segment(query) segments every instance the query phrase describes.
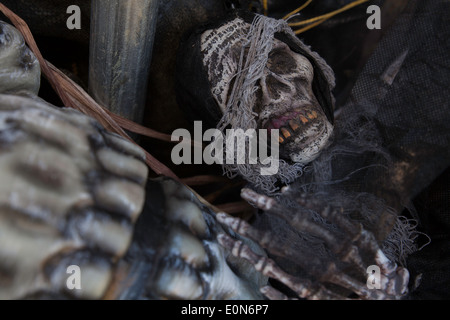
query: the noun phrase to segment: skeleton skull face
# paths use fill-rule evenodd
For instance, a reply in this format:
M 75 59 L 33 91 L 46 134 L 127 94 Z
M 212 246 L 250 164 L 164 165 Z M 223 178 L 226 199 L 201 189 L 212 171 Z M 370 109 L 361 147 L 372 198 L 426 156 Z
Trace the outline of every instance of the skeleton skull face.
M 295 52 L 284 42 L 274 38 L 263 74 L 256 84 L 257 89 L 255 103 L 251 107 L 256 116 L 257 126 L 268 130 L 279 129 L 280 152 L 281 156 L 294 162 L 307 163 L 315 159 L 327 144 L 333 130 L 332 125 L 324 112 L 313 91 L 314 67 L 308 58 L 301 54 Z M 249 47 L 244 45 L 245 39 L 242 35 L 248 32 L 251 25 L 238 18 L 218 28 L 205 31 L 201 37 L 201 46 L 204 57 L 203 62 L 207 67 L 209 80 L 212 84 L 211 92 L 222 113 L 226 112 L 229 100 L 232 93 L 239 67 L 239 59 L 246 59 Z

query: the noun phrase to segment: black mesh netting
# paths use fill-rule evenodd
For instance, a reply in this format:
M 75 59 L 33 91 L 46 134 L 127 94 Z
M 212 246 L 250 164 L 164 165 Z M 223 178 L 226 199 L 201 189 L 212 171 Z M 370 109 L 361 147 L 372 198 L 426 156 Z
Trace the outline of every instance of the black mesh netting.
M 418 229 L 430 236 L 431 242 L 421 250 L 416 252 L 407 259 L 407 265 L 412 275 L 412 282 L 421 278 L 420 286 L 410 294 L 410 298 L 450 298 L 450 209 L 449 172 L 448 167 L 450 163 L 450 107 L 449 103 L 450 71 L 450 2 L 437 1 L 411 1 L 406 9 L 378 46 L 359 78 L 353 90 L 349 104 L 358 103 L 375 118 L 399 176 L 395 177 L 402 189 L 398 190 L 402 204 L 410 208 L 409 213 L 419 222 Z

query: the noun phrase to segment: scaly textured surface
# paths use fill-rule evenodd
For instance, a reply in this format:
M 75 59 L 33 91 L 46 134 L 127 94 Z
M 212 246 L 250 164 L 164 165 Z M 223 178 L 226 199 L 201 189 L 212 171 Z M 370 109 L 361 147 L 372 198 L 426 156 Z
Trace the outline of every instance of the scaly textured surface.
M 144 187 L 148 172 L 141 150 L 116 135 L 106 132 L 96 121 L 73 110 L 55 108 L 35 100 L 9 95 L 0 95 L 0 284 L 0 299 L 10 299 L 34 297 L 71 296 L 81 298 L 101 298 L 110 284 L 115 262 L 125 254 L 132 239 L 133 225 L 141 212 L 145 197 Z M 81 269 L 82 290 L 69 290 L 66 285 L 67 267 L 77 264 Z

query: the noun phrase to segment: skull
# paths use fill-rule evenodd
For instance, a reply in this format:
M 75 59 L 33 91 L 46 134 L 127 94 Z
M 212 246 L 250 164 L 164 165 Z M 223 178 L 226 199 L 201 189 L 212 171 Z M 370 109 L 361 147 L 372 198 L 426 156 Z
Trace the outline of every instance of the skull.
M 315 73 L 317 69 L 317 63 L 313 65 L 315 56 L 307 52 L 308 56 L 292 50 L 289 44 L 279 39 L 275 36 L 271 41 L 272 48 L 267 58 L 262 76 L 255 82 L 255 97 L 253 105 L 249 106 L 254 115 L 258 129 L 279 130 L 280 154 L 282 158 L 304 164 L 309 163 L 317 157 L 322 149 L 326 147 L 333 131 L 332 120 L 317 99 L 313 84 L 317 79 Z M 238 17 L 218 27 L 205 30 L 200 36 L 200 50 L 203 64 L 210 86 L 210 93 L 217 105 L 220 115 L 226 113 L 229 106 L 230 98 L 234 91 L 237 76 L 240 72 L 239 68 L 240 62 L 246 61 L 249 51 L 248 36 L 251 25 L 242 18 Z M 246 68 L 252 67 L 246 64 Z

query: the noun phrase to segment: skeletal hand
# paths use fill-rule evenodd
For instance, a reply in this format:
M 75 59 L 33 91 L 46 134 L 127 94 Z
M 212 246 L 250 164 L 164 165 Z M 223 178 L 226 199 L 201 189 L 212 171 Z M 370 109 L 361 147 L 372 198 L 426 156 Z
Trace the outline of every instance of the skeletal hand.
M 409 273 L 407 269 L 398 266 L 387 258 L 379 246 L 373 234 L 367 230 L 359 223 L 342 214 L 340 210 L 317 199 L 304 194 L 295 197 L 296 201 L 303 209 L 297 210 L 282 205 L 273 198 L 259 194 L 249 189 L 242 189 L 241 196 L 246 200 L 262 210 L 264 214 L 271 214 L 283 219 L 293 228 L 299 232 L 308 234 L 321 239 L 331 254 L 324 257 L 317 254 L 312 250 L 307 249 L 299 251 L 293 244 L 281 242 L 278 235 L 272 232 L 259 230 L 239 218 L 235 218 L 223 213 L 216 215 L 219 222 L 232 228 L 235 232 L 255 240 L 267 251 L 272 258 L 263 257 L 256 254 L 244 244 L 223 234 L 219 235 L 218 240 L 225 247 L 229 248 L 234 255 L 249 261 L 254 265 L 257 271 L 285 285 L 298 296 L 294 298 L 319 299 L 399 299 L 406 295 L 409 278 Z M 277 258 L 288 259 L 294 265 L 298 266 L 301 271 L 293 275 L 284 271 L 276 262 Z M 270 299 L 287 299 L 288 295 L 270 286 L 266 286 L 260 290 Z M 308 210 L 314 210 L 324 219 L 336 228 L 331 230 L 316 222 L 308 214 Z M 372 270 L 380 272 L 372 275 Z

